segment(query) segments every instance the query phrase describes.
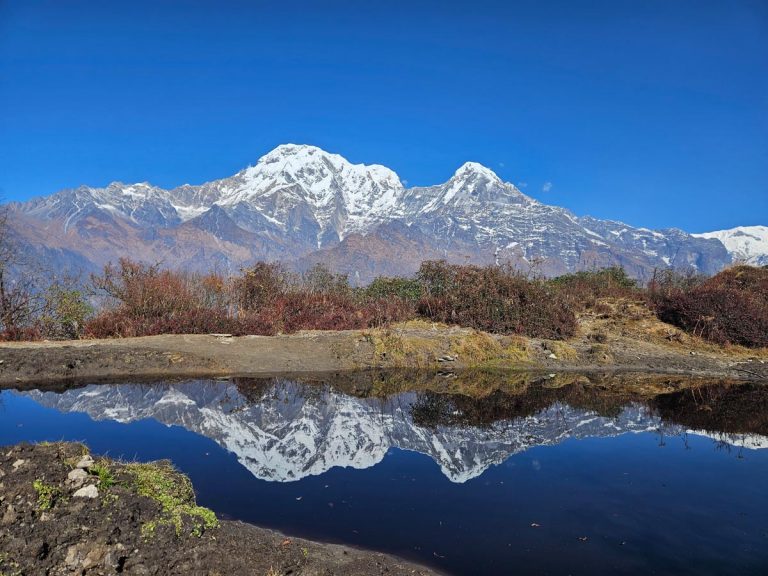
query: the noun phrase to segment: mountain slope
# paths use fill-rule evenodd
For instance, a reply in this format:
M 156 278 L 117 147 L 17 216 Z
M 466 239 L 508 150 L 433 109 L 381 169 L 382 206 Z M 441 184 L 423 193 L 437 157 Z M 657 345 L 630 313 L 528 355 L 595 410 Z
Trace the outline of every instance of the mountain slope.
M 721 242 L 732 256 L 733 260 L 759 266 L 768 266 L 768 226 L 744 226 L 725 230 L 692 235 L 696 237 L 707 239 L 715 239 Z
M 41 247 L 75 254 L 95 267 L 124 255 L 177 267 L 234 269 L 258 259 L 281 260 L 301 268 L 321 260 L 365 283 L 383 271 L 388 274 L 412 274 L 422 259 L 439 257 L 458 262 L 488 263 L 505 261 L 550 275 L 604 266 L 623 265 L 634 276 L 645 280 L 656 267 L 690 268 L 705 273 L 715 273 L 732 259 L 719 239 L 693 236 L 679 230 L 654 231 L 575 215 L 563 208 L 545 205 L 528 196 L 484 166 L 468 161 L 446 183 L 434 186 L 405 188 L 396 173 L 384 166 L 356 164 L 312 146 L 287 144 L 279 146 L 236 175 L 197 186 L 186 185 L 166 190 L 144 183 L 128 185 L 116 182 L 104 188 L 79 187 L 11 206 L 11 224 L 28 249 L 42 254 Z

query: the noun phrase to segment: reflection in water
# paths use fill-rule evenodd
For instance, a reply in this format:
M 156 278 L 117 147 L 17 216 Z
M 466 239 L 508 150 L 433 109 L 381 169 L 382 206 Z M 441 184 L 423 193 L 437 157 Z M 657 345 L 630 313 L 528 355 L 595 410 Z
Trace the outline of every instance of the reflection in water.
M 222 515 L 308 537 L 383 550 L 434 566 L 448 574 L 602 574 L 735 575 L 768 574 L 768 449 L 768 411 L 768 387 L 631 375 L 594 376 L 366 374 L 318 376 L 304 383 L 288 379 L 209 381 L 147 385 L 98 385 L 54 391 L 0 392 L 0 444 L 44 440 L 84 440 L 95 453 L 142 460 L 169 458 L 193 480 L 200 502 Z
M 768 448 L 768 394 L 764 387 L 751 385 L 696 387 L 643 399 L 639 396 L 613 395 L 574 383 L 557 389 L 535 383 L 513 393 L 497 389 L 478 397 L 428 391 L 395 393 L 382 397 L 360 397 L 329 386 L 277 379 L 268 381 L 237 380 L 226 382 L 197 381 L 180 384 L 144 385 L 93 385 L 60 393 L 35 391 L 25 393 L 42 405 L 64 412 L 83 412 L 98 420 L 107 419 L 125 423 L 150 418 L 168 425 L 177 425 L 213 440 L 236 455 L 239 461 L 258 479 L 285 482 L 322 474 L 334 467 L 368 468 L 380 462 L 392 447 L 429 455 L 452 482 L 462 483 L 479 476 L 490 467 L 532 447 L 550 445 L 569 439 L 610 437 L 628 433 L 657 432 L 660 437 L 702 435 L 728 445 L 749 449 Z

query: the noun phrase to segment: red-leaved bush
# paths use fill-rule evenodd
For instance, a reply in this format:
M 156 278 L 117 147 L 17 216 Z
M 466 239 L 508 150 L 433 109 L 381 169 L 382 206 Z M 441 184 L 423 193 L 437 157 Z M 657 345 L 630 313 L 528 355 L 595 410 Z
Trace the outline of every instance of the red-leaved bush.
M 768 269 L 745 266 L 736 266 L 706 280 L 682 286 L 677 283 L 657 285 L 651 284 L 651 300 L 659 318 L 688 332 L 719 344 L 735 344 L 751 347 L 768 347 Z
M 423 316 L 437 321 L 471 327 L 491 332 L 506 334 L 518 334 L 555 339 L 567 338 L 575 333 L 576 319 L 574 312 L 551 286 L 541 281 L 528 279 L 510 267 L 504 266 L 488 266 L 452 265 L 442 261 L 422 263 L 418 276 L 423 286 L 423 295 L 418 306 L 418 312 Z

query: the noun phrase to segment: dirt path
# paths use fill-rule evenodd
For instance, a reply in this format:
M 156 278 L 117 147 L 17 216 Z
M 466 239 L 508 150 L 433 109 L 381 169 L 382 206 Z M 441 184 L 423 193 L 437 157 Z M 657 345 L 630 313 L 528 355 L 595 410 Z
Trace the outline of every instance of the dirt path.
M 436 574 L 430 570 L 383 554 L 288 537 L 277 532 L 238 522 L 218 521 L 209 510 L 195 506 L 192 487 L 187 478 L 163 464 L 128 465 L 105 459 L 89 460 L 85 446 L 69 443 L 4 447 L 0 454 L 0 574 L 29 575 L 111 574 L 207 576 L 239 575 L 270 576 L 288 574 L 311 576 L 382 575 L 395 576 Z
M 9 387 L 56 381 L 124 379 L 332 372 L 379 368 L 415 368 L 447 370 L 470 368 L 497 368 L 554 372 L 583 371 L 636 371 L 748 380 L 768 380 L 768 351 L 711 345 L 660 322 L 645 307 L 622 301 L 612 303 L 609 312 L 581 314 L 578 336 L 565 342 L 491 335 L 473 330 L 415 321 L 387 329 L 331 332 L 308 332 L 282 336 L 168 335 L 124 339 L 0 344 L 0 386 Z

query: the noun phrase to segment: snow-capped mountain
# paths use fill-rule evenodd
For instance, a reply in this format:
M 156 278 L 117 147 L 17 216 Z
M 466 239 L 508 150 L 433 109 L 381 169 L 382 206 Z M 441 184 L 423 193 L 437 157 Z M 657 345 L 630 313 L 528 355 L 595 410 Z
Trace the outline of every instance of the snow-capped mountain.
M 167 385 L 94 385 L 61 393 L 32 391 L 23 393 L 43 405 L 65 412 L 82 412 L 97 420 L 113 420 L 126 423 L 150 417 L 167 425 L 177 425 L 209 438 L 233 453 L 250 472 L 260 479 L 285 482 L 323 473 L 333 467 L 369 468 L 381 461 L 391 447 L 418 452 L 433 458 L 449 481 L 462 483 L 481 475 L 486 469 L 532 447 L 555 444 L 571 438 L 606 437 L 629 433 L 661 431 L 666 435 L 689 433 L 709 435 L 719 441 L 753 449 L 768 447 L 768 438 L 757 435 L 736 435 L 686 431 L 685 427 L 663 422 L 648 406 L 636 403 L 627 404 L 615 416 L 607 417 L 557 401 L 531 415 L 496 421 L 488 425 L 421 425 L 414 416 L 414 407 L 420 400 L 419 393 L 405 393 L 384 399 L 349 396 L 327 387 L 310 386 L 283 380 L 270 385 L 257 402 L 250 402 L 233 383 L 196 382 Z
M 679 230 L 654 231 L 575 215 L 563 208 L 542 204 L 501 179 L 491 169 L 470 161 L 459 168 L 446 183 L 427 187 L 405 188 L 396 173 L 384 166 L 355 164 L 311 145 L 280 145 L 249 167 L 230 177 L 196 186 L 184 185 L 167 191 L 150 185 L 113 183 L 104 188 L 80 187 L 11 206 L 11 222 L 22 243 L 34 250 L 47 249 L 88 258 L 95 265 L 124 256 L 199 268 L 225 264 L 233 268 L 261 258 L 298 262 L 324 261 L 364 282 L 382 271 L 411 274 L 426 255 L 464 262 L 486 263 L 508 261 L 523 266 L 537 266 L 545 275 L 620 264 L 636 277 L 645 278 L 657 267 L 691 268 L 706 273 L 716 272 L 732 260 L 719 240 L 693 236 Z
M 736 262 L 743 262 L 758 266 L 768 266 L 768 226 L 743 226 L 730 229 L 700 234 L 694 234 L 692 236 L 709 239 L 716 239 L 722 243 Z

